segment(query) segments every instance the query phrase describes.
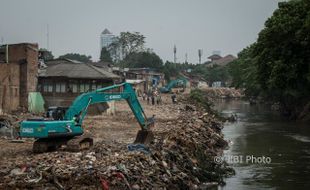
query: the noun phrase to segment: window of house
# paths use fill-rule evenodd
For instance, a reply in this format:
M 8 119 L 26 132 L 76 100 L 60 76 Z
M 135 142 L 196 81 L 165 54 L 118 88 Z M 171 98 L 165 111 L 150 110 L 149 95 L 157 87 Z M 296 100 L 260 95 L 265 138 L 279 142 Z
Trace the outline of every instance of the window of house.
M 97 87 L 96 84 L 92 84 L 91 86 L 91 90 L 94 91 L 98 88 Z
M 85 92 L 85 87 L 83 83 L 81 83 L 80 86 L 80 91 L 81 93 Z
M 85 93 L 86 92 L 90 90 L 90 84 L 85 83 L 84 85 L 85 89 Z
M 74 83 L 72 84 L 71 85 L 71 89 L 73 93 L 77 93 L 78 91 L 78 85 Z
M 65 83 L 56 83 L 56 92 L 59 93 L 65 93 L 66 91 L 66 87 Z
M 53 92 L 53 86 L 54 85 L 50 84 L 48 86 L 48 92 Z
M 51 84 L 43 84 L 43 92 L 51 92 L 49 93 L 53 92 L 53 85 Z
M 49 85 L 45 84 L 43 86 L 43 92 L 47 92 L 48 90 L 48 86 Z
M 97 89 L 103 88 L 102 87 L 102 85 L 101 84 L 97 84 Z

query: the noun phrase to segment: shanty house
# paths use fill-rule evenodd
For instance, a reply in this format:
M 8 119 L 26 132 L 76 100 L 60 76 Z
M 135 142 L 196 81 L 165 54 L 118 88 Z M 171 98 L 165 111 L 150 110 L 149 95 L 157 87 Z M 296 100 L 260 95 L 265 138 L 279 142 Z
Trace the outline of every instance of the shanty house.
M 127 68 L 121 69 L 117 67 L 113 67 L 113 73 L 117 74 L 124 77 L 126 81 L 128 81 L 136 86 L 140 86 L 138 87 L 141 92 L 141 93 L 146 92 L 153 87 L 159 87 L 164 86 L 165 81 L 164 76 L 164 74 L 159 72 L 155 69 L 151 68 Z
M 66 59 L 57 59 L 50 61 L 46 62 L 46 66 L 39 71 L 38 86 L 38 91 L 42 93 L 45 101 L 45 107 L 54 106 L 69 106 L 72 102 L 79 94 L 90 91 L 100 88 L 112 85 L 120 81 L 120 77 L 110 72 L 103 68 L 94 66 L 93 64 L 79 62 L 74 60 Z

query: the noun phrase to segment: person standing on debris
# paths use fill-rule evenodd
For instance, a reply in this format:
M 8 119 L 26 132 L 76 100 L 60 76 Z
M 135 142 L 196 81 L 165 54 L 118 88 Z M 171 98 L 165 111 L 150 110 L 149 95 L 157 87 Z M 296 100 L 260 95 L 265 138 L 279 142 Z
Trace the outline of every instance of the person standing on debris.
M 147 95 L 145 94 L 147 93 L 143 92 L 142 96 L 143 102 L 145 100 Z
M 156 102 L 158 106 L 160 103 L 160 94 L 157 90 L 156 97 Z
M 152 95 L 151 99 L 152 101 L 152 105 L 155 105 L 155 92 L 153 92 Z
M 161 94 L 159 92 L 159 97 L 158 95 L 159 100 L 159 104 L 162 104 Z
M 151 92 L 152 91 L 148 90 L 147 95 L 147 104 L 149 105 L 150 104 Z
M 174 104 L 177 102 L 176 98 L 176 94 L 174 92 L 171 97 L 173 105 Z

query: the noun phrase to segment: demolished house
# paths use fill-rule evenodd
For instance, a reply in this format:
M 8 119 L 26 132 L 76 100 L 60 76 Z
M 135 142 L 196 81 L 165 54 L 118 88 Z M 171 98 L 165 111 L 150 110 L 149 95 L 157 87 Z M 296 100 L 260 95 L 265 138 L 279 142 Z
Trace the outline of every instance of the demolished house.
M 43 97 L 45 101 L 45 107 L 56 106 L 61 106 L 65 107 L 70 106 L 72 102 L 79 94 L 105 87 L 115 84 L 120 82 L 120 77 L 110 72 L 103 68 L 94 66 L 93 64 L 85 63 L 74 60 L 66 59 L 58 59 L 45 62 L 46 66 L 39 70 L 38 87 L 38 91 L 41 92 Z M 95 108 L 99 111 L 104 111 L 106 108 L 106 106 L 99 105 Z M 93 112 L 95 107 L 92 107 L 90 112 Z
M 28 93 L 36 91 L 37 82 L 38 66 L 38 44 L 24 43 L 18 44 L 9 44 L 0 46 L 0 112 L 9 112 L 18 110 L 21 107 L 27 109 L 28 105 Z
M 165 82 L 164 74 L 157 71 L 156 69 L 152 68 L 126 68 L 122 69 L 118 67 L 113 67 L 113 73 L 114 73 L 125 78 L 126 82 L 127 82 L 133 85 L 133 86 L 136 90 L 138 94 L 139 95 L 140 95 L 144 92 L 146 92 L 154 87 L 160 87 L 164 86 Z

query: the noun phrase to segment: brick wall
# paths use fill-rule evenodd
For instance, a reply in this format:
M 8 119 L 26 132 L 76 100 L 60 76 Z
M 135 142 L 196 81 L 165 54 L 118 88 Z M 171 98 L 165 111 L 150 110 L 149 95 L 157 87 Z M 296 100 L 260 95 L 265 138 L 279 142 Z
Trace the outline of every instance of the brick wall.
M 7 112 L 14 111 L 20 106 L 24 107 L 28 107 L 28 92 L 36 91 L 37 81 L 37 75 L 38 53 L 38 45 L 36 44 L 22 43 L 24 44 L 15 44 L 9 45 L 8 52 L 8 63 L 0 63 L 0 110 Z

